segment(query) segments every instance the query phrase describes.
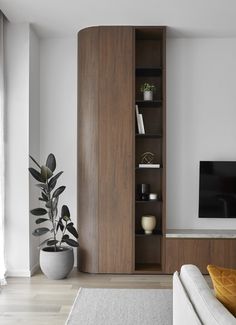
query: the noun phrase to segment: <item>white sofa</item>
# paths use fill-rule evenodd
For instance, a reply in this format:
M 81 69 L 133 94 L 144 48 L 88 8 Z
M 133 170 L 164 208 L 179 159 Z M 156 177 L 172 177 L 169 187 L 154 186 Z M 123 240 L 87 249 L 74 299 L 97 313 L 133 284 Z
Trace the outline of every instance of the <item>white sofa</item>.
M 201 324 L 206 325 L 236 325 L 236 319 L 216 298 L 213 291 L 209 287 L 199 269 L 194 265 L 183 265 L 179 274 L 176 270 L 173 277 L 173 325 L 197 325 Z

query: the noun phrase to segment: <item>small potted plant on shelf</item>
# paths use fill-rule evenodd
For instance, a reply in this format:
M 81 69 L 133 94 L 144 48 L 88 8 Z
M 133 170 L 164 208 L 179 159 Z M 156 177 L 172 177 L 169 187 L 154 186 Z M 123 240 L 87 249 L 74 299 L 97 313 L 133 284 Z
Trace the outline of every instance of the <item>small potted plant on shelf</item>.
M 36 208 L 30 211 L 32 215 L 39 217 L 34 221 L 38 225 L 45 223 L 48 225 L 43 227 L 40 226 L 34 230 L 32 234 L 38 237 L 44 235 L 48 236 L 40 245 L 40 266 L 44 274 L 50 279 L 61 279 L 67 277 L 74 265 L 74 256 L 73 247 L 78 247 L 78 234 L 70 217 L 70 212 L 68 206 L 64 205 L 61 208 L 60 215 L 58 215 L 58 209 L 59 197 L 64 191 L 66 187 L 62 186 L 56 188 L 57 181 L 63 172 L 61 171 L 54 175 L 56 167 L 56 160 L 54 154 L 49 154 L 45 165 L 40 166 L 40 164 L 32 157 L 30 157 L 37 167 L 37 169 L 29 168 L 30 173 L 39 183 L 35 185 L 41 190 L 41 195 L 38 199 L 43 203 L 44 207 Z M 76 240 L 69 238 L 71 234 Z
M 155 85 L 147 83 L 144 83 L 141 87 L 140 89 L 143 94 L 144 98 L 144 101 L 152 101 L 153 99 L 153 93 L 155 90 Z

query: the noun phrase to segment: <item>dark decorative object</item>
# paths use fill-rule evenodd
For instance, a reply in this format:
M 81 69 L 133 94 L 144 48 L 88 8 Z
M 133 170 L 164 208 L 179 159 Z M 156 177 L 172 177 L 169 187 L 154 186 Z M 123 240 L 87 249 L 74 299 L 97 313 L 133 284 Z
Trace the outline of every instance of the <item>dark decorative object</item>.
M 145 201 L 149 200 L 150 186 L 150 184 L 138 184 L 137 187 L 138 199 L 141 200 Z
M 155 155 L 153 154 L 155 153 L 149 152 L 144 152 L 141 156 L 140 163 L 143 164 L 149 164 L 153 163 Z

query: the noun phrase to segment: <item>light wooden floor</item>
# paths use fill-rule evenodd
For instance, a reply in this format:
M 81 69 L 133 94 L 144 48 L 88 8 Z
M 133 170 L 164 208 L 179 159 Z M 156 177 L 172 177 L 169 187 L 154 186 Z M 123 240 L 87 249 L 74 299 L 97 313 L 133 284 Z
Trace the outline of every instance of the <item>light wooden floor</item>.
M 32 325 L 64 325 L 74 300 L 80 287 L 125 288 L 172 288 L 172 276 L 164 275 L 149 275 L 145 276 L 141 275 L 92 275 L 80 273 L 75 269 L 68 279 L 53 281 L 49 280 L 43 275 L 39 273 L 30 278 L 8 278 L 8 285 L 3 287 L 0 294 L 0 325 L 13 325 L 17 324 Z

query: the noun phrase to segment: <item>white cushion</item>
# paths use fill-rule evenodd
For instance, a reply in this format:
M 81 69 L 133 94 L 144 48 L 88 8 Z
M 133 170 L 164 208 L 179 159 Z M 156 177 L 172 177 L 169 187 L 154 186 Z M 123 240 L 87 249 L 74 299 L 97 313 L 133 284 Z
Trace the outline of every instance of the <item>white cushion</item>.
M 176 271 L 173 276 L 173 325 L 200 325 L 202 324 L 199 319 L 190 301 L 180 280 L 178 272 Z
M 191 301 L 193 306 L 197 313 L 199 318 L 204 325 L 236 325 L 236 320 L 232 314 L 218 301 L 209 287 L 201 273 L 197 267 L 193 265 L 185 265 L 181 267 L 180 277 L 181 281 Z

